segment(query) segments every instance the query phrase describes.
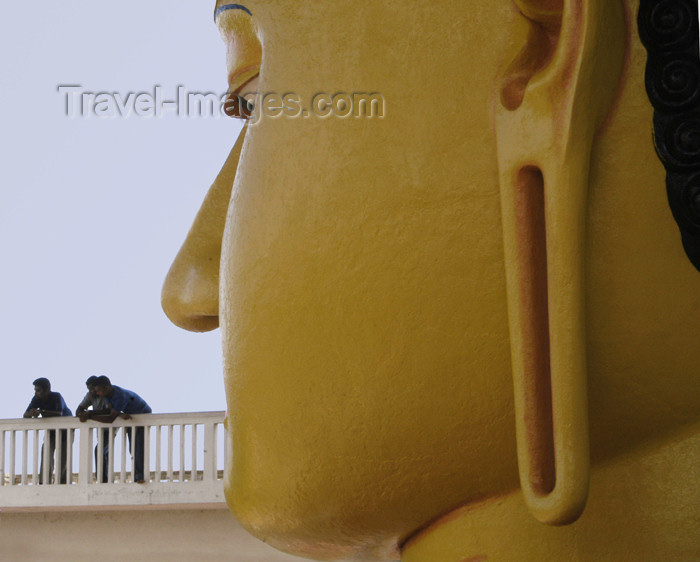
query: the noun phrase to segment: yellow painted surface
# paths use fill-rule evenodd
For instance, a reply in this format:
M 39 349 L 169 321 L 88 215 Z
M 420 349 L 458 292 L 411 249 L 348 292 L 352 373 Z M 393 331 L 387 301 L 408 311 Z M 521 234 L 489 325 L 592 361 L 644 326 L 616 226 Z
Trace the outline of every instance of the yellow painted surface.
M 245 2 L 254 18 L 237 9 L 224 12 L 218 22 L 226 41 L 231 92 L 242 86 L 233 78 L 251 66 L 250 53 L 260 53 L 259 89 L 263 92 L 295 93 L 308 102 L 318 92 L 379 92 L 386 102 L 383 118 L 264 117 L 249 124 L 211 190 L 169 275 L 163 291 L 165 312 L 180 326 L 200 331 L 221 324 L 232 458 L 227 468 L 227 498 L 239 521 L 256 536 L 283 550 L 321 559 L 397 558 L 400 544 L 426 525 L 463 506 L 481 506 L 507 495 L 514 522 L 528 517 L 519 485 L 515 406 L 522 401 L 517 372 L 528 346 L 518 348 L 512 292 L 526 289 L 512 253 L 513 227 L 509 222 L 507 177 L 521 165 L 541 168 L 544 184 L 550 334 L 555 457 L 569 463 L 574 492 L 551 510 L 535 494 L 525 498 L 535 516 L 554 523 L 574 519 L 585 501 L 588 448 L 578 438 L 589 439 L 594 479 L 589 502 L 599 505 L 595 480 L 602 464 L 615 462 L 647 443 L 663 440 L 700 413 L 699 345 L 700 277 L 685 257 L 666 200 L 663 170 L 651 143 L 651 110 L 642 85 L 645 54 L 631 25 L 637 2 L 624 2 L 626 21 L 614 2 L 566 2 L 563 18 L 577 17 L 578 26 L 562 25 L 563 42 L 547 47 L 558 13 L 557 2 L 517 2 L 548 31 L 540 48 L 553 52 L 534 65 L 535 73 L 503 94 L 510 62 L 533 37 L 530 23 L 507 1 L 444 0 L 437 3 L 253 0 Z M 470 531 L 490 537 L 506 515 L 486 510 Z M 650 505 L 687 525 L 699 512 L 654 500 Z M 547 527 L 544 535 L 521 533 L 505 541 L 532 543 L 570 532 L 568 527 Z M 527 88 L 544 83 L 549 93 L 531 106 Z M 633 493 L 614 501 L 619 509 L 639 510 Z M 644 540 L 666 541 L 662 525 L 657 536 L 647 528 Z M 698 464 L 697 441 L 684 454 Z M 516 126 L 500 119 L 528 112 Z M 611 472 L 610 488 L 628 472 Z M 673 446 L 660 463 L 675 463 Z M 427 547 L 440 554 L 440 535 Z M 530 459 L 520 451 L 520 472 Z M 641 478 L 638 491 L 656 481 Z M 556 8 L 543 16 L 539 7 Z
M 575 523 L 562 527 L 553 527 L 541 524 L 528 513 L 521 493 L 515 493 L 454 512 L 409 541 L 402 553 L 402 562 L 457 562 L 472 561 L 507 562 L 525 560 L 541 561 L 600 562 L 676 560 L 691 561 L 700 559 L 698 505 L 700 501 L 698 453 L 700 446 L 700 426 L 694 424 L 665 439 L 663 443 L 655 442 L 594 467 L 591 480 L 591 497 L 584 513 Z

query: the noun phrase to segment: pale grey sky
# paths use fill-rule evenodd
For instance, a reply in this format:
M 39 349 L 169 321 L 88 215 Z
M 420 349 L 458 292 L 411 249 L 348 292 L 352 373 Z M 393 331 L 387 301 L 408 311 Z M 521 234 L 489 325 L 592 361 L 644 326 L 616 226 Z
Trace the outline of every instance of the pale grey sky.
M 179 118 L 169 111 L 161 118 L 68 119 L 65 115 L 65 98 L 56 90 L 59 84 L 80 84 L 87 90 L 126 94 L 162 87 L 166 97 L 173 97 L 179 84 L 191 91 L 226 91 L 225 51 L 212 20 L 214 1 L 172 0 L 166 3 L 125 0 L 114 3 L 68 0 L 46 3 L 4 2 L 0 26 L 0 178 L 0 370 L 3 380 L 0 396 L 0 418 L 20 417 L 32 395 L 34 377 L 47 376 L 73 410 L 85 392 L 84 380 L 91 374 L 107 374 L 115 384 L 132 389 L 146 399 L 156 412 L 224 410 L 219 331 L 201 335 L 187 333 L 171 325 L 159 306 L 161 283 L 202 199 L 233 144 L 241 125 L 231 118 Z

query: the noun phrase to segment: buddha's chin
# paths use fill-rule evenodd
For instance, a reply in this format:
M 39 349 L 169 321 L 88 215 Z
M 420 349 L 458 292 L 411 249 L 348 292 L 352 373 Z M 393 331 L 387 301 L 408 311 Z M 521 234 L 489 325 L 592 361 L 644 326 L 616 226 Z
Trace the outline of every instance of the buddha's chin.
M 329 560 L 396 560 L 398 546 L 426 523 L 461 506 L 514 489 L 518 485 L 512 424 L 507 397 L 487 414 L 487 405 L 467 396 L 469 392 L 456 391 L 458 380 L 448 384 L 450 391 L 434 380 L 440 392 L 428 393 L 420 382 L 409 392 L 407 381 L 395 380 L 395 393 L 369 384 L 373 376 L 338 377 L 331 381 L 321 372 L 298 366 L 292 375 L 290 361 L 280 363 L 274 373 L 280 380 L 265 376 L 267 365 L 228 371 L 226 379 L 228 398 L 229 455 L 226 465 L 225 488 L 228 504 L 242 526 L 255 536 L 281 550 L 301 556 Z M 226 364 L 234 366 L 247 354 L 242 351 L 227 358 Z M 394 377 L 402 379 L 399 372 L 379 378 L 384 385 Z M 470 412 L 475 424 L 464 422 L 464 411 Z M 295 386 L 284 383 L 295 379 Z
M 267 544 L 281 551 L 300 557 L 321 560 L 360 560 L 364 561 L 397 560 L 399 556 L 399 548 L 402 538 L 397 532 L 388 534 L 374 529 L 361 528 L 348 529 L 347 522 L 342 519 L 324 519 L 323 505 L 317 506 L 316 513 L 311 514 L 307 509 L 303 514 L 284 514 L 279 505 L 285 503 L 283 498 L 278 502 L 273 501 L 266 504 L 252 500 L 249 493 L 238 490 L 233 476 L 234 483 L 230 484 L 235 469 L 232 467 L 227 470 L 225 492 L 228 505 L 238 521 L 249 533 Z

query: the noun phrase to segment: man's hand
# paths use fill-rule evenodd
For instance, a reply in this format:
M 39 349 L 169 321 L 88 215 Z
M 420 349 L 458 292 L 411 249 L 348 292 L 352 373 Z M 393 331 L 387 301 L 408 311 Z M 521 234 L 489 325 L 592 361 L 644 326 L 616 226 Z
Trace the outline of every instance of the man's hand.
M 119 417 L 125 420 L 131 419 L 131 415 L 126 413 L 121 413 L 120 412 Z
M 89 415 L 88 411 L 84 410 L 77 413 L 77 416 L 81 422 L 84 422 L 88 420 L 89 419 Z

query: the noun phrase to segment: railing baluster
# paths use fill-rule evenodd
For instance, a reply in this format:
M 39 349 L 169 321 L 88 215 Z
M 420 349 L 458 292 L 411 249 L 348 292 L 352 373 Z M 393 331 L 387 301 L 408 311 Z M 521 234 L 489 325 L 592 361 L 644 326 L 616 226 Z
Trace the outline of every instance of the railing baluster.
M 156 436 L 155 465 L 155 482 L 160 482 L 162 477 L 161 470 L 161 433 L 162 425 L 156 425 L 155 428 Z
M 13 429 L 10 433 L 10 485 L 13 486 L 15 485 L 15 432 Z
M 56 429 L 54 434 L 55 454 L 55 463 L 54 470 L 55 476 L 54 481 L 54 485 L 60 485 L 62 480 L 63 452 L 63 433 L 60 429 Z
M 95 483 L 102 483 L 102 475 L 105 467 L 104 464 L 104 449 L 105 445 L 104 440 L 104 430 L 100 427 L 98 427 L 97 432 L 97 438 L 95 468 Z
M 191 462 L 191 481 L 196 481 L 197 479 L 197 424 L 193 422 L 192 426 L 192 442 L 191 453 L 192 457 Z
M 22 485 L 27 485 L 27 468 L 28 446 L 28 430 L 22 430 L 22 466 L 20 480 Z
M 150 482 L 150 426 L 145 424 L 144 429 L 144 454 L 143 463 L 144 479 L 147 483 Z
M 213 466 L 213 479 L 218 481 L 218 462 L 220 450 L 219 447 L 219 438 L 220 424 L 213 424 L 213 433 L 214 447 L 212 460 Z
M 5 431 L 0 429 L 0 486 L 5 485 Z
M 126 482 L 126 457 L 128 456 L 127 439 L 127 435 L 126 428 L 123 428 L 121 438 L 121 458 L 120 481 L 122 484 Z
M 131 438 L 129 442 L 129 447 L 131 459 L 131 481 L 136 482 L 135 472 L 136 460 L 136 448 L 135 446 L 137 438 L 137 434 L 138 428 L 132 425 L 131 430 Z
M 174 428 L 173 424 L 168 424 L 168 448 L 167 446 L 168 453 L 168 482 L 173 482 L 173 434 Z
M 179 481 L 184 483 L 185 479 L 185 471 L 184 473 L 185 465 L 185 425 L 181 423 L 180 428 L 180 439 L 179 454 L 180 458 L 179 471 Z
M 39 430 L 34 428 L 33 433 L 33 448 L 32 463 L 33 467 L 32 474 L 32 485 L 37 485 L 39 476 Z
M 119 430 L 110 425 L 107 429 L 107 448 L 108 446 L 107 455 L 107 483 L 114 483 L 115 449 L 116 441 L 115 434 Z
M 223 435 L 224 453 L 224 463 L 223 461 L 224 467 L 229 457 L 229 441 L 226 435 L 226 431 L 225 426 L 218 425 L 221 429 Z M 218 467 L 217 469 L 217 475 L 218 473 Z
M 203 481 L 211 481 L 213 478 L 212 462 L 215 457 L 214 423 L 204 423 L 204 445 L 203 468 Z
M 66 458 L 67 474 L 66 485 L 72 485 L 73 481 L 73 449 L 74 429 L 67 429 L 67 435 Z
M 79 454 L 78 481 L 79 485 L 86 486 L 92 483 L 92 455 L 93 433 L 93 428 L 82 422 L 79 431 Z
M 51 448 L 50 446 L 51 432 L 56 430 L 48 430 L 44 430 L 44 439 L 42 449 L 43 470 L 40 479 L 43 484 L 47 485 L 51 483 L 52 472 L 51 469 Z

